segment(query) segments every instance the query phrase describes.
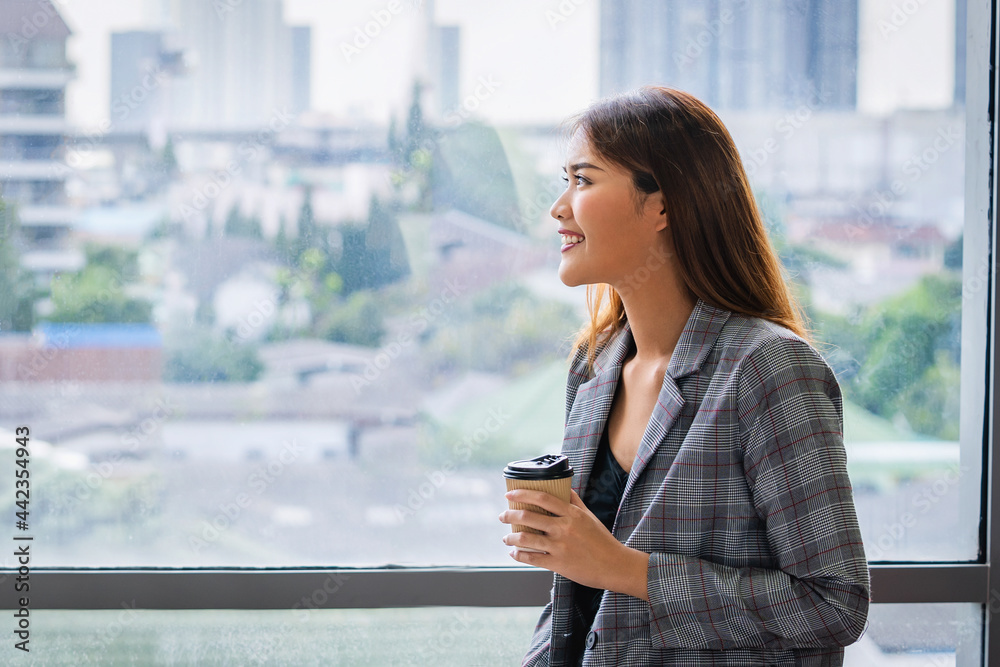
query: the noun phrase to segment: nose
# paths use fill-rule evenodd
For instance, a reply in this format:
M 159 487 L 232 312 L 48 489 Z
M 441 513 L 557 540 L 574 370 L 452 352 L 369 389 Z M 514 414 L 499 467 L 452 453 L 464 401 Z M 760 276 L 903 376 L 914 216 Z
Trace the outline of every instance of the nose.
M 568 190 L 564 190 L 561 194 L 555 201 L 550 209 L 550 216 L 559 220 L 564 220 L 571 216 L 571 210 L 568 201 Z

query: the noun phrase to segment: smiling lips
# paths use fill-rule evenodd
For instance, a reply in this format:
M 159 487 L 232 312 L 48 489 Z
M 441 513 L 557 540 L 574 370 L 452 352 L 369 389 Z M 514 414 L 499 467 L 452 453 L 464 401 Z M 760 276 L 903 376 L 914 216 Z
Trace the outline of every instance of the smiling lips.
M 562 229 L 558 231 L 560 232 L 563 244 L 561 248 L 562 253 L 584 241 L 584 236 Z

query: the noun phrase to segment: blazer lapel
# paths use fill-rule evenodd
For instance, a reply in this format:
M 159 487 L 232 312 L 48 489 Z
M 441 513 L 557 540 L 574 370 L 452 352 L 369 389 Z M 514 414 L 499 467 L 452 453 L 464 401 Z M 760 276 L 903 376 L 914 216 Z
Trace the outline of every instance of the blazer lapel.
M 623 493 L 622 506 L 635 486 L 639 477 L 666 440 L 671 429 L 684 406 L 684 399 L 677 381 L 699 370 L 713 347 L 730 312 L 712 307 L 699 298 L 684 328 L 669 362 L 657 400 L 641 441 Z M 671 462 L 673 453 L 667 452 Z
M 573 488 L 580 496 L 584 495 L 617 385 L 622 365 L 632 343 L 630 328 L 626 324 L 624 329 L 608 342 L 594 360 L 594 377 L 587 379 L 585 371 L 585 355 L 579 354 L 569 373 L 567 397 L 568 408 L 562 450 L 574 468 Z M 567 649 L 574 622 L 573 583 L 562 575 L 554 574 L 553 610 L 551 624 L 550 665 L 567 665 Z
M 624 360 L 632 345 L 632 336 L 628 323 L 605 347 L 595 359 L 594 366 L 595 376 L 578 386 L 571 410 L 567 417 L 562 453 L 568 456 L 574 468 L 574 489 L 580 496 L 584 494 L 614 397 Z

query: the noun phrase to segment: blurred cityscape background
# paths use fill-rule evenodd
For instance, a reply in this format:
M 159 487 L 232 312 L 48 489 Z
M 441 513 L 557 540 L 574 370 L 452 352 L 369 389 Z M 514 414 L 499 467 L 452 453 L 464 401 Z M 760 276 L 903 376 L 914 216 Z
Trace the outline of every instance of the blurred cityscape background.
M 965 2 L 899 3 L 882 0 L 655 0 L 481 3 L 405 0 L 341 4 L 288 0 L 147 0 L 132 3 L 0 0 L 0 427 L 30 426 L 35 443 L 33 525 L 41 542 L 37 565 L 111 566 L 513 564 L 501 542 L 502 464 L 560 449 L 568 341 L 585 316 L 584 290 L 565 288 L 557 278 L 559 240 L 547 211 L 563 186 L 561 120 L 598 97 L 649 83 L 688 89 L 717 110 L 738 143 L 769 231 L 845 393 L 845 437 L 870 560 L 973 559 L 978 551 L 978 521 L 961 506 L 960 488 L 979 499 L 979 470 L 959 457 L 963 223 L 965 218 Z M 924 648 L 948 650 L 954 627 L 924 638 Z

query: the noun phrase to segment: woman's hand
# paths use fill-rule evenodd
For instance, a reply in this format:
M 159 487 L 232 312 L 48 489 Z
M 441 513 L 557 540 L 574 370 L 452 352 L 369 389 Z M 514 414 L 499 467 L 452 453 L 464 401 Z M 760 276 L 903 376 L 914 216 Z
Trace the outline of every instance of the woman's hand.
M 582 585 L 619 592 L 647 600 L 647 571 L 649 555 L 626 546 L 617 540 L 597 517 L 588 509 L 575 491 L 571 491 L 571 502 L 567 503 L 548 493 L 523 489 L 506 492 L 506 498 L 515 502 L 533 504 L 555 515 L 550 516 L 527 510 L 506 510 L 498 516 L 502 523 L 523 525 L 542 531 L 544 535 L 527 532 L 511 533 L 503 537 L 504 543 L 510 546 L 536 549 L 545 553 L 526 552 L 515 549 L 510 554 L 514 560 L 547 569 L 560 574 Z

